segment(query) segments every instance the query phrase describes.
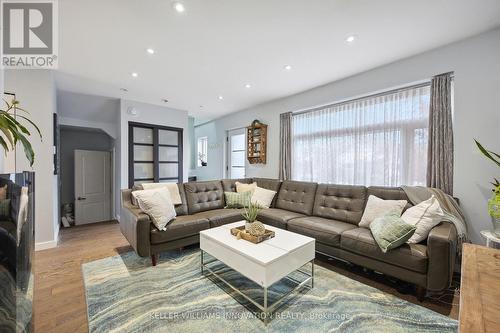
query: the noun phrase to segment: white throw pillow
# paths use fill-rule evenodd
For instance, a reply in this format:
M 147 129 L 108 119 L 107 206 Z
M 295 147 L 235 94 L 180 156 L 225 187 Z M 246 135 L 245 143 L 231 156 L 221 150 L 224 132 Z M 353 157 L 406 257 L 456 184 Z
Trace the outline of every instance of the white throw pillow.
M 176 217 L 176 212 L 173 204 L 172 204 L 169 191 L 165 188 L 157 188 L 159 189 L 145 190 L 140 190 L 132 192 L 132 194 L 136 199 L 141 210 L 145 213 L 150 216 L 154 225 L 160 230 L 165 230 L 168 223 Z
M 236 188 L 236 192 L 239 193 L 250 191 L 254 191 L 257 187 L 257 183 L 255 182 L 248 184 L 237 182 L 235 182 Z
M 432 228 L 439 224 L 444 216 L 444 213 L 441 208 L 438 200 L 433 196 L 429 199 L 422 202 L 415 206 L 410 208 L 401 216 L 402 220 L 411 225 L 415 226 L 416 230 L 412 237 L 406 243 L 419 243 L 427 238 Z
M 278 192 L 258 187 L 256 187 L 252 195 L 251 199 L 251 203 L 258 205 L 263 208 L 269 208 L 275 195 Z
M 403 210 L 407 203 L 407 200 L 384 200 L 377 197 L 373 195 L 370 195 L 367 202 L 365 209 L 360 222 L 359 223 L 359 227 L 369 228 L 371 222 L 377 218 L 382 217 L 392 212 L 396 213 L 400 216 Z
M 177 205 L 182 204 L 181 195 L 180 197 L 179 189 L 176 183 L 142 183 L 142 186 L 144 190 L 156 189 L 160 188 L 164 188 L 168 189 L 172 203 L 172 204 Z

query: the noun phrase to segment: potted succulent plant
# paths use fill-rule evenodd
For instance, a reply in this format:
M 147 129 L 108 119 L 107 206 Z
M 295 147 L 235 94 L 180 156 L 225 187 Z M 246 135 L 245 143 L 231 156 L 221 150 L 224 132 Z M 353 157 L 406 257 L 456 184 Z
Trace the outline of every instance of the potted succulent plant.
M 27 137 L 31 135 L 30 131 L 17 120 L 18 119 L 26 121 L 33 126 L 42 140 L 42 136 L 40 131 L 36 124 L 24 115 L 18 113 L 23 111 L 25 114 L 29 114 L 28 112 L 19 107 L 19 101 L 13 100 L 11 103 L 4 101 L 6 105 L 5 109 L 0 109 L 0 144 L 6 152 L 15 149 L 17 143 L 20 141 L 24 149 L 24 153 L 32 167 L 35 159 L 35 154 L 31 145 Z
M 498 179 L 494 178 L 494 180 L 491 184 L 493 185 L 493 193 L 492 197 L 488 200 L 488 212 L 492 218 L 494 230 L 493 231 L 496 236 L 500 237 L 500 183 Z M 498 166 L 500 167 L 500 155 L 485 148 L 476 140 L 475 141 L 478 148 L 485 157 L 492 161 Z
M 258 214 L 262 207 L 254 203 L 250 202 L 248 207 L 244 208 L 242 215 L 246 222 L 245 225 L 245 231 L 254 236 L 259 236 L 264 235 L 265 231 L 265 227 L 260 221 L 256 221 Z

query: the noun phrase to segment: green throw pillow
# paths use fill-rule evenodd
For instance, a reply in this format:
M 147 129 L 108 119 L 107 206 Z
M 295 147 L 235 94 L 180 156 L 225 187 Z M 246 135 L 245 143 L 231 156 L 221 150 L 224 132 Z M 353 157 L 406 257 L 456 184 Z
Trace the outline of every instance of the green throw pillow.
M 369 227 L 376 242 L 384 253 L 391 249 L 397 248 L 406 242 L 414 234 L 416 227 L 404 222 L 397 213 L 390 213 L 383 217 L 377 218 L 371 223 Z
M 4 200 L 0 200 L 0 219 L 1 221 L 10 220 L 10 199 L 6 199 Z
M 246 191 L 248 192 L 243 192 L 239 193 L 235 192 L 224 192 L 225 196 L 226 206 L 225 208 L 245 208 L 249 206 L 251 199 L 252 195 L 252 191 Z

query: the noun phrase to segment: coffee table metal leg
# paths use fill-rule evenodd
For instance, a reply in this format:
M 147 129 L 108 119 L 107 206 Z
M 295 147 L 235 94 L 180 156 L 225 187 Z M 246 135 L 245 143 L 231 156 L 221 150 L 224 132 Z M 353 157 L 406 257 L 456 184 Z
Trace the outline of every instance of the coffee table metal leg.
M 204 264 L 203 257 L 204 257 L 203 255 L 204 251 L 202 250 L 200 250 L 201 255 L 200 262 L 201 273 L 203 274 L 204 272 Z
M 264 294 L 264 301 L 263 305 L 264 311 L 264 324 L 267 325 L 268 323 L 269 318 L 268 317 L 268 288 L 266 287 L 263 288 Z
M 315 259 L 311 260 L 311 289 L 314 288 L 314 260 Z

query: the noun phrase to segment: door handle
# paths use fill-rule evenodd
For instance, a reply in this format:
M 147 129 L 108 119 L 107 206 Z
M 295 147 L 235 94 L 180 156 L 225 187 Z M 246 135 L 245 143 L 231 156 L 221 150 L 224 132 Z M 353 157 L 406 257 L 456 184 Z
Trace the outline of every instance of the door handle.
M 78 197 L 77 200 L 86 200 L 86 198 L 84 197 Z

